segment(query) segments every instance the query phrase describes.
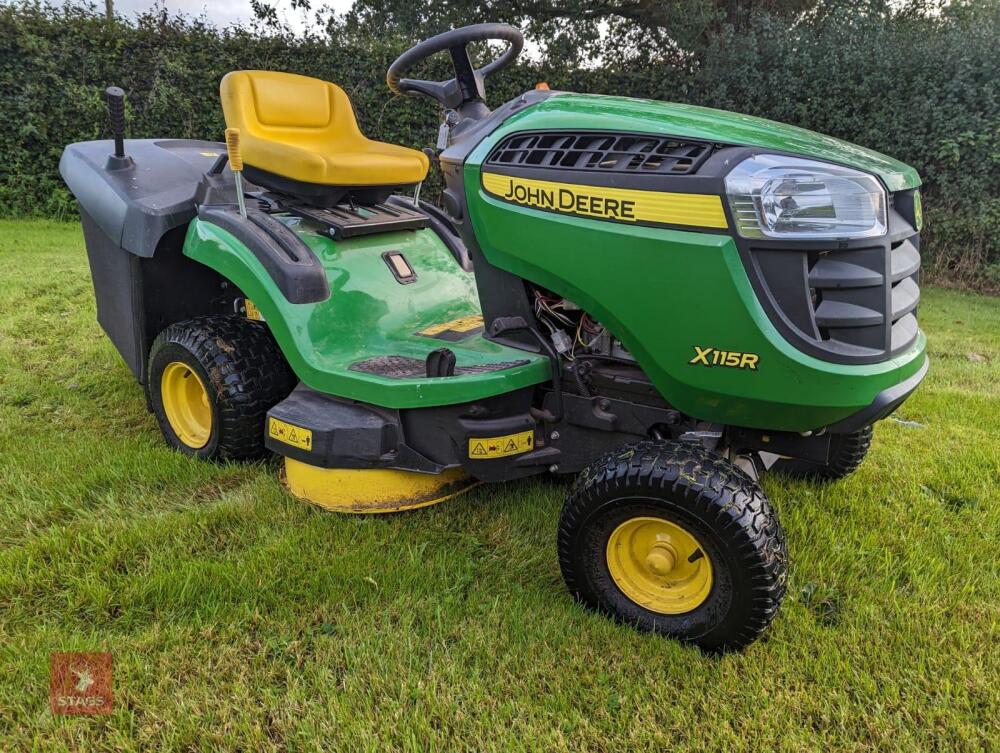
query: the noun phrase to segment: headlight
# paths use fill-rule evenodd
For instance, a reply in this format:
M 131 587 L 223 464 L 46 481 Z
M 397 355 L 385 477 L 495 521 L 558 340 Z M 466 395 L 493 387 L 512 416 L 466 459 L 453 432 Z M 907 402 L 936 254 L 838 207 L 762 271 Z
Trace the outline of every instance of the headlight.
M 725 180 L 728 201 L 740 236 L 750 238 L 840 239 L 882 236 L 886 230 L 886 195 L 880 183 L 871 175 L 848 168 L 799 158 L 765 154 L 746 159 L 730 172 Z

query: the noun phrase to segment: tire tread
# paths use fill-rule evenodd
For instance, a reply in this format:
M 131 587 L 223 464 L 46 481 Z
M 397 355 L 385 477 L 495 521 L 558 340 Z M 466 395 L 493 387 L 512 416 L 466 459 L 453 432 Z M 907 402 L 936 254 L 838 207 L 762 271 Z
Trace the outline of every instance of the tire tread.
M 259 458 L 265 454 L 263 427 L 267 411 L 291 392 L 297 382 L 276 342 L 265 324 L 236 316 L 216 315 L 199 317 L 169 325 L 155 339 L 150 352 L 151 365 L 156 354 L 168 344 L 178 345 L 189 351 L 207 373 L 218 400 L 217 406 L 219 442 L 210 457 L 221 460 L 246 460 Z M 156 407 L 160 402 L 150 393 L 150 402 Z M 153 378 L 146 388 L 152 393 Z M 165 419 L 156 412 L 162 426 Z

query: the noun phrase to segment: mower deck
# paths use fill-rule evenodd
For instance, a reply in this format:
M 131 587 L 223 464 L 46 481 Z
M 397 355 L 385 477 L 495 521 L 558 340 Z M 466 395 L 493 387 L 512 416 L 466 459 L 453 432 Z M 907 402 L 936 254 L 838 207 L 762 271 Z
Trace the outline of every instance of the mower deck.
M 183 253 L 225 275 L 248 296 L 281 343 L 294 343 L 283 352 L 302 382 L 318 391 L 389 408 L 404 408 L 456 404 L 498 395 L 548 380 L 550 367 L 546 357 L 496 344 L 484 338 L 481 311 L 473 273 L 464 271 L 439 237 L 430 229 L 390 232 L 341 240 L 327 238 L 318 224 L 294 216 L 272 215 L 307 245 L 322 265 L 331 293 L 324 301 L 291 304 L 253 254 L 230 238 L 228 232 L 210 221 L 192 221 Z M 429 354 L 444 347 L 456 355 L 453 376 L 428 376 L 424 365 Z
M 328 469 L 307 464 L 290 458 L 285 458 L 284 483 L 294 496 L 328 511 L 358 514 L 376 514 L 400 512 L 425 507 L 448 500 L 476 486 L 478 482 L 459 468 L 447 469 L 437 474 L 422 473 L 392 469 Z

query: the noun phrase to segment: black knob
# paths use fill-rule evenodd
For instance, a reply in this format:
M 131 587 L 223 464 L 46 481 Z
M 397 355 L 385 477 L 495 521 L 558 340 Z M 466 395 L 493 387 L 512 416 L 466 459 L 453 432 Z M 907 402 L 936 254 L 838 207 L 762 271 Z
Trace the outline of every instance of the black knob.
M 105 89 L 110 127 L 115 143 L 115 156 L 120 158 L 125 156 L 124 146 L 125 116 L 124 92 L 120 87 L 112 86 Z

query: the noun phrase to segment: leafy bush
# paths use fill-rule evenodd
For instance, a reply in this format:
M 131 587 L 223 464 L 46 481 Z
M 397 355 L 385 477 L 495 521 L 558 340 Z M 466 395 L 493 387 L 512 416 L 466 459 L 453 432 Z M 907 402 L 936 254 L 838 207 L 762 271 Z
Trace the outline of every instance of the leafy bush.
M 990 285 L 1000 258 L 1000 55 L 1000 5 L 994 0 L 977 0 L 936 11 L 840 8 L 793 22 L 761 15 L 737 32 L 726 27 L 680 63 L 617 68 L 580 68 L 559 59 L 521 64 L 491 81 L 491 100 L 501 102 L 545 79 L 556 88 L 682 101 L 750 113 L 824 132 L 883 151 L 916 166 L 925 181 L 926 228 L 924 250 L 928 270 L 936 276 Z M 65 143 L 107 137 L 102 89 L 113 82 L 127 91 L 130 137 L 220 138 L 224 127 L 218 100 L 218 82 L 229 69 L 258 68 L 291 71 L 338 81 L 353 99 L 363 130 L 371 137 L 420 147 L 434 143 L 438 119 L 435 104 L 426 99 L 393 98 L 384 85 L 384 72 L 394 57 L 422 34 L 415 28 L 411 38 L 365 39 L 344 36 L 296 38 L 255 28 L 220 29 L 160 10 L 108 25 L 93 5 L 47 6 L 34 1 L 0 6 L 0 154 L 0 214 L 69 216 L 76 210 L 56 170 Z M 439 61 L 434 72 L 444 78 L 446 61 Z M 425 195 L 433 195 L 438 181 L 432 179 Z

